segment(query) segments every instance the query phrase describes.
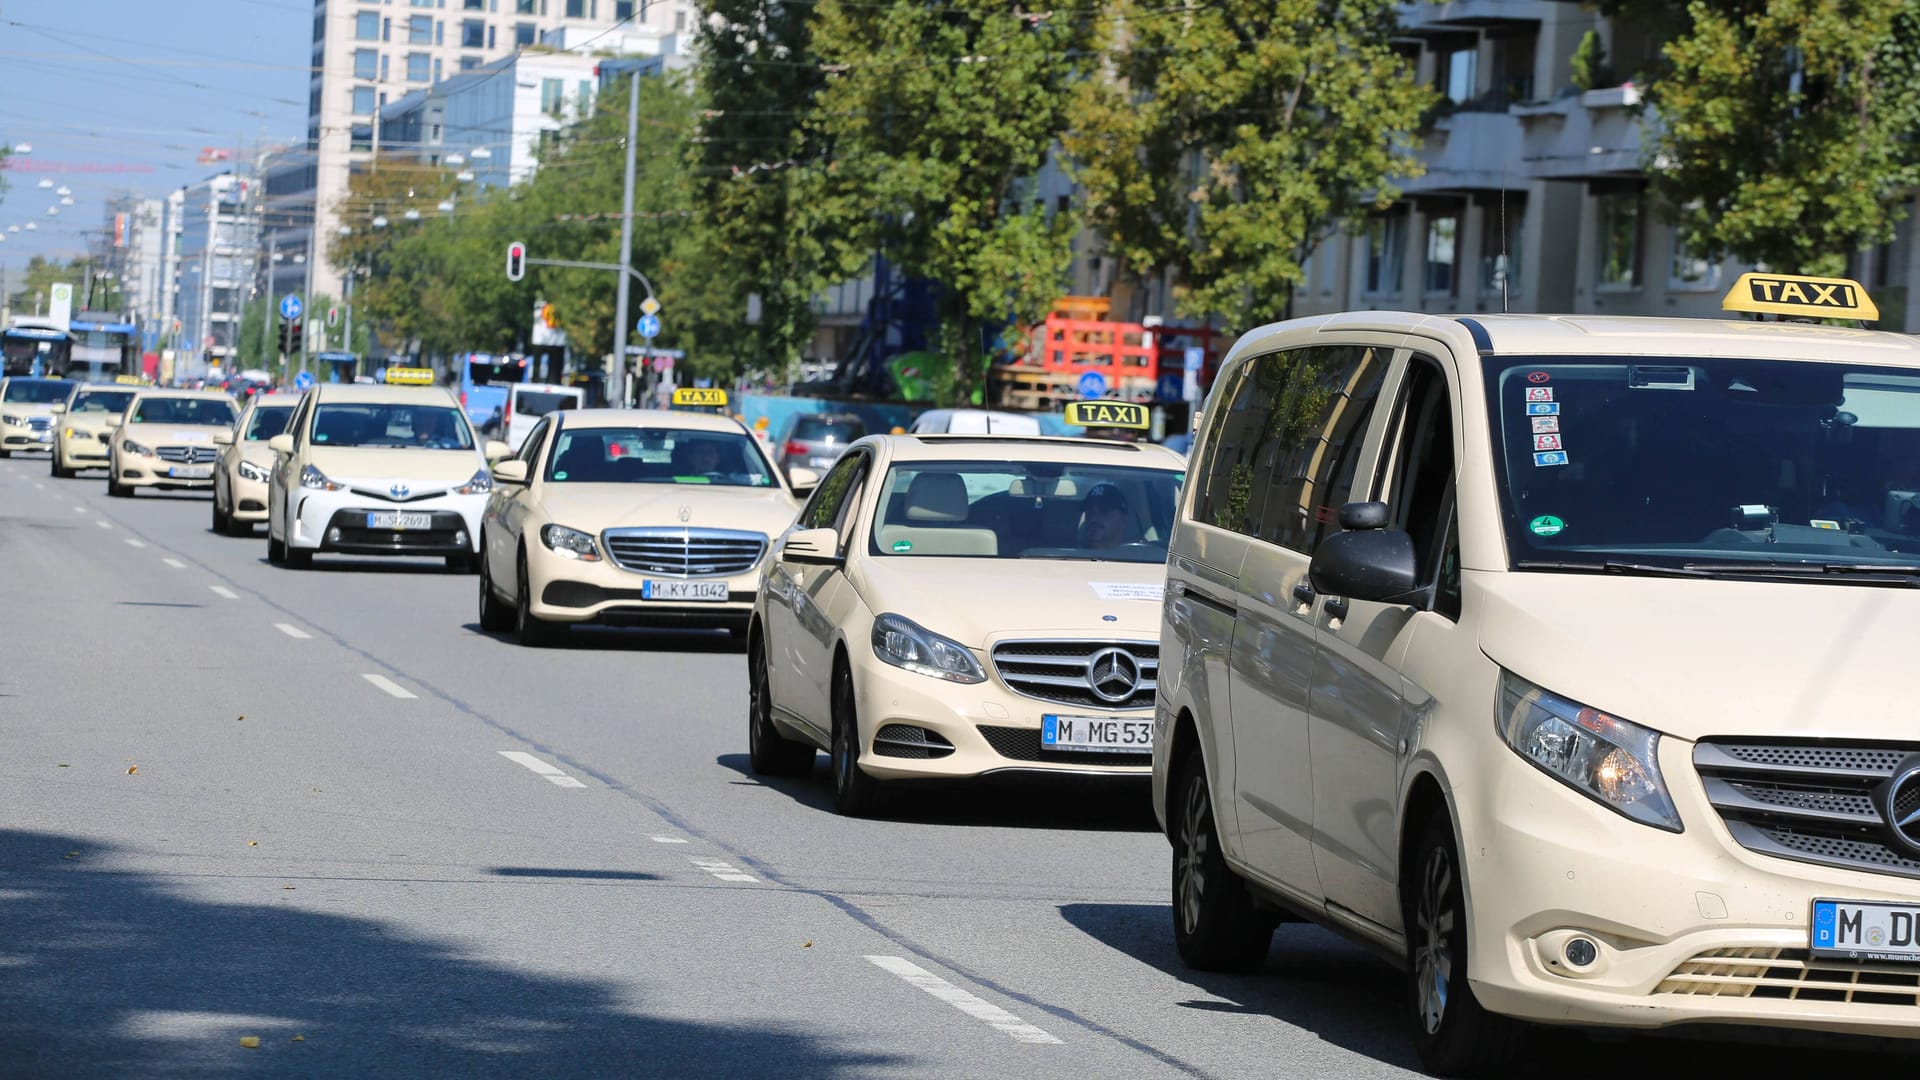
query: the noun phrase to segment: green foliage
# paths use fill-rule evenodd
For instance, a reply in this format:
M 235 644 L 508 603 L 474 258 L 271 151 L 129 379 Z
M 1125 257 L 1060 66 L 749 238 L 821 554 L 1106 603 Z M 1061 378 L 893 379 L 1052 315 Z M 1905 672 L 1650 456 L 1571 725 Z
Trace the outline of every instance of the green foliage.
M 1065 126 L 1073 87 L 1089 70 L 1098 20 L 1071 8 L 1029 14 L 994 0 L 950 0 L 940 3 L 822 0 L 815 16 L 813 50 L 827 76 L 805 127 L 813 157 L 796 182 L 801 196 L 794 208 L 795 226 L 824 245 L 831 270 L 855 273 L 872 253 L 882 249 L 904 273 L 940 282 L 941 352 L 954 361 L 954 378 L 943 386 L 948 402 L 970 402 L 985 366 L 982 330 L 1036 321 L 1062 293 L 1078 219 L 1072 211 L 1042 204 L 1036 178 Z
M 38 310 L 44 313 L 51 308 L 51 285 L 63 282 L 74 285 L 74 311 L 80 310 L 87 273 L 97 264 L 90 256 L 80 256 L 68 261 L 50 260 L 40 255 L 30 257 L 21 277 L 8 276 L 17 287 L 8 295 L 7 304 L 15 314 L 34 314 L 38 300 Z
M 1582 37 L 1570 61 L 1571 82 L 1578 89 L 1584 91 L 1616 85 L 1605 48 L 1596 29 L 1588 29 Z
M 1920 0 L 1721 0 L 1688 5 L 1689 26 L 1664 47 L 1665 69 L 1647 94 L 1659 117 L 1648 144 L 1648 169 L 1655 194 L 1674 208 L 1696 254 L 1727 253 L 1781 272 L 1828 274 L 1842 272 L 1849 251 L 1889 239 L 1899 214 L 1895 198 L 1920 178 L 1911 132 L 1920 127 Z
M 1157 0 L 1117 0 L 1114 10 L 1124 16 L 1124 40 L 1113 42 L 1112 78 L 1082 83 L 1068 145 L 1088 194 L 1089 216 L 1125 269 L 1137 275 L 1174 270 L 1179 308 L 1187 315 L 1224 315 L 1229 326 L 1246 328 L 1285 314 L 1307 258 L 1335 224 L 1394 201 L 1393 178 L 1420 175 L 1411 134 L 1435 95 L 1389 45 L 1397 24 L 1390 0 L 1228 0 L 1186 8 L 1167 8 Z

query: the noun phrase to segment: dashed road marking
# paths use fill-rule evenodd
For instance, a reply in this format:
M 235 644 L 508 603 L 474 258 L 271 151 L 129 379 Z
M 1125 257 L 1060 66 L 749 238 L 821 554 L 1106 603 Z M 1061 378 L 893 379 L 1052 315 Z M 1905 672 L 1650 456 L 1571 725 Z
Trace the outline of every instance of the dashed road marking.
M 725 861 L 698 857 L 690 857 L 690 861 L 719 880 L 745 882 L 758 882 L 756 878 L 741 871 Z
M 88 512 L 88 508 L 84 506 L 76 506 L 74 508 L 75 512 L 80 513 L 84 513 Z
M 664 844 L 685 844 L 689 842 L 687 839 L 678 837 L 656 835 L 649 838 L 654 842 Z
M 36 482 L 32 485 L 37 489 L 44 489 L 45 485 L 44 483 Z
M 125 541 L 129 546 L 136 548 L 144 548 L 146 545 L 140 540 L 132 538 L 126 538 Z
M 302 640 L 311 640 L 311 635 L 290 624 L 284 623 L 275 623 L 275 628 L 291 638 Z
M 377 688 L 393 697 L 401 699 L 413 699 L 417 696 L 381 674 L 368 673 L 363 675 L 363 678 Z
M 98 527 L 111 529 L 113 524 L 103 519 L 96 519 L 95 523 Z
M 169 557 L 162 560 L 168 566 L 178 569 L 182 569 L 186 568 L 186 564 L 182 561 L 174 558 Z
M 1018 1041 L 1037 1044 L 1059 1044 L 1061 1040 L 1038 1027 L 1027 1023 L 1010 1013 L 956 986 L 901 957 L 869 954 L 867 960 L 964 1013 L 985 1022 Z
M 226 587 L 218 585 L 210 586 L 211 591 L 220 596 L 227 599 L 234 600 L 239 599 L 238 594 Z
M 584 783 L 568 775 L 562 770 L 531 754 L 518 751 L 499 751 L 500 755 L 523 766 L 546 779 L 557 786 L 569 788 L 586 788 Z

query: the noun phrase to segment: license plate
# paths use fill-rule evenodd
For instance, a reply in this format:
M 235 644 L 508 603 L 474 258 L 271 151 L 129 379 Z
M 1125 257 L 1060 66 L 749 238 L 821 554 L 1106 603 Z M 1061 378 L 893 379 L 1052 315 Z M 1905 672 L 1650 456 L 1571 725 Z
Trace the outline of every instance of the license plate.
M 689 581 L 644 581 L 642 589 L 642 599 L 661 601 L 696 601 L 705 602 L 726 601 L 728 597 L 728 583 L 724 581 L 697 582 Z
M 206 479 L 212 477 L 212 466 L 208 465 L 191 466 L 174 466 L 168 469 L 168 475 L 173 478 L 190 479 Z
M 1817 955 L 1862 960 L 1920 962 L 1920 905 L 1864 901 L 1818 899 L 1813 902 L 1811 952 Z
M 1044 715 L 1042 733 L 1042 748 L 1061 751 L 1114 752 L 1148 754 L 1152 751 L 1151 718 L 1123 719 L 1095 717 Z
M 372 529 L 379 529 L 400 531 L 405 530 L 426 530 L 432 527 L 432 518 L 431 514 L 389 512 L 367 513 L 367 528 Z
M 53 434 L 50 430 L 37 433 L 37 441 L 50 444 L 53 440 Z

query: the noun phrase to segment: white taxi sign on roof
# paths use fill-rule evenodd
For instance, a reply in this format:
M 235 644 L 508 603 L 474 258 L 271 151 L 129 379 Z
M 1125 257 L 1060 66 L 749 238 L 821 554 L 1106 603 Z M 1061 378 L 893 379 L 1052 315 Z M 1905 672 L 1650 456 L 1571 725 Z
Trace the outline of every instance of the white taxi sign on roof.
M 1860 284 L 1849 279 L 1782 275 L 1748 272 L 1739 277 L 1723 300 L 1722 310 L 1806 317 L 1850 318 L 1871 321 L 1879 318 L 1877 306 Z
M 699 388 L 684 387 L 673 390 L 672 405 L 684 407 L 724 407 L 729 403 L 726 391 L 720 388 Z
M 431 385 L 434 380 L 434 371 L 429 368 L 388 367 L 386 371 L 386 383 L 396 385 Z
M 1111 400 L 1072 401 L 1064 408 L 1063 421 L 1070 426 L 1119 428 L 1145 430 L 1150 427 L 1149 409 L 1143 404 Z

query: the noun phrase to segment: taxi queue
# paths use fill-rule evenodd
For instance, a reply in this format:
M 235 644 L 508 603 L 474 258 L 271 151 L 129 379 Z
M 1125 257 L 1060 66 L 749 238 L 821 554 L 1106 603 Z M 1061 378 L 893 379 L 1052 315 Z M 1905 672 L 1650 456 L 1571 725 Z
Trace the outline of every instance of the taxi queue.
M 1114 439 L 991 435 L 877 435 L 857 440 L 824 472 L 780 468 L 738 421 L 699 411 L 578 410 L 549 413 L 518 448 L 478 441 L 449 394 L 432 386 L 328 386 L 234 404 L 219 394 L 81 386 L 36 402 L 0 382 L 4 449 L 51 448 L 54 476 L 106 467 L 110 495 L 147 487 L 212 489 L 214 528 L 244 536 L 265 523 L 271 561 L 296 569 L 321 554 L 421 555 L 476 573 L 479 624 L 540 647 L 582 624 L 724 629 L 745 639 L 750 763 L 762 775 L 810 775 L 822 750 L 838 812 L 879 813 L 899 783 L 1021 773 L 1151 781 L 1153 810 L 1170 842 L 1171 937 L 1185 964 L 1205 971 L 1260 969 L 1280 921 L 1314 921 L 1379 954 L 1405 972 L 1410 1038 L 1435 1075 L 1509 1075 L 1554 1025 L 1637 1030 L 1712 1024 L 1898 1038 L 1920 1031 L 1920 739 L 1889 709 L 1920 630 L 1920 464 L 1920 395 L 1920 342 L 1865 327 L 1878 313 L 1858 282 L 1754 273 L 1736 281 L 1722 308 L 1762 320 L 1362 312 L 1294 320 L 1248 332 L 1221 365 L 1188 459 L 1159 445 Z M 1089 429 L 1145 427 L 1143 406 L 1082 401 L 1066 419 Z M 678 405 L 724 407 L 719 391 L 680 391 Z

